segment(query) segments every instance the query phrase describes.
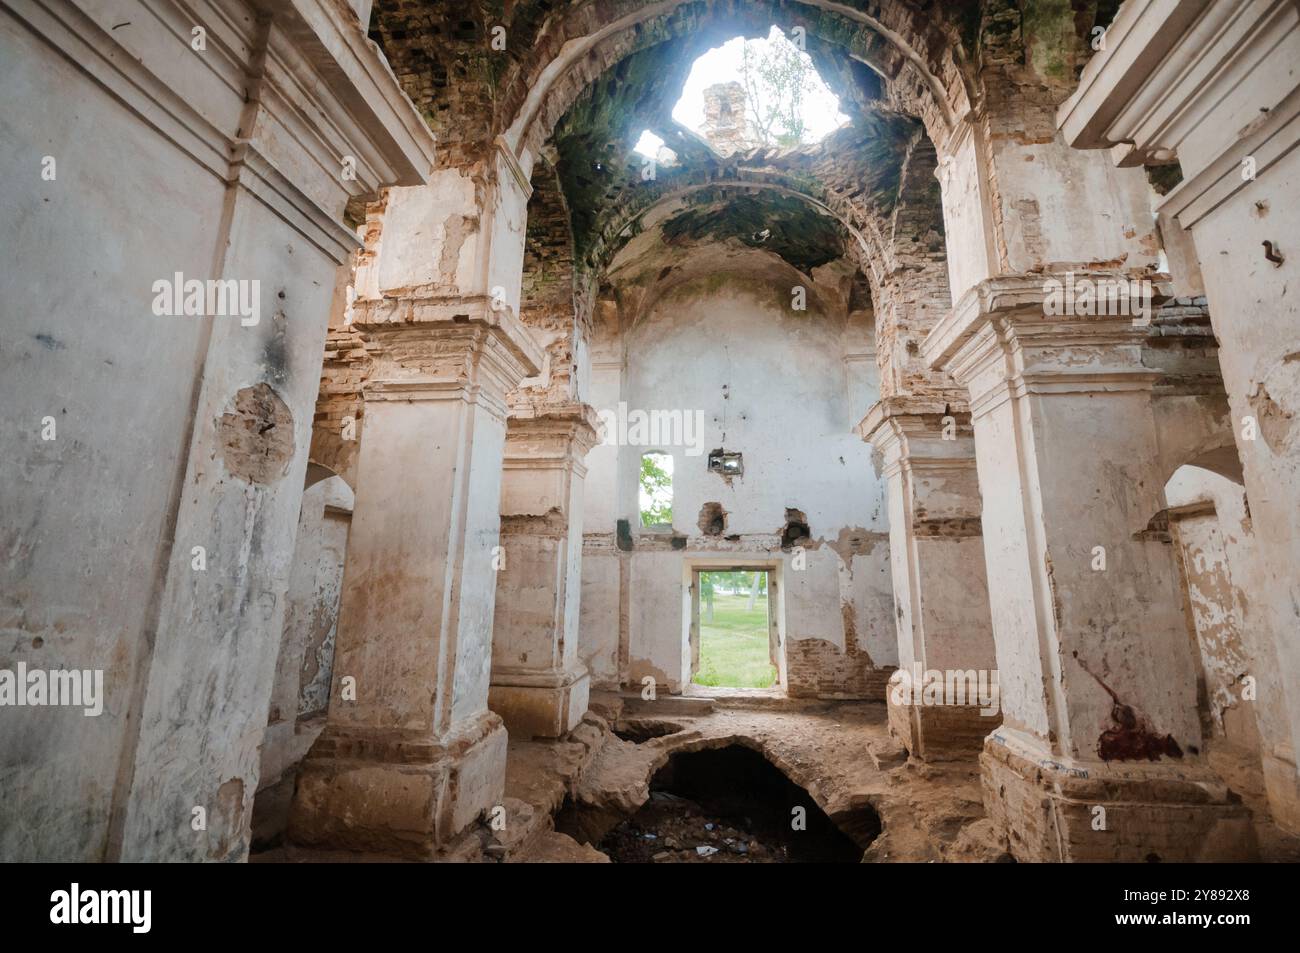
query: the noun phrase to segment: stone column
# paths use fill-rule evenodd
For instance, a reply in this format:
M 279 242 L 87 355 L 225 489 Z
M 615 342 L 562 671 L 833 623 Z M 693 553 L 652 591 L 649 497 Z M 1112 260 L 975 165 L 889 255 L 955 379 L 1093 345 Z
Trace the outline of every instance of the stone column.
M 355 323 L 378 343 L 374 368 L 364 391 L 366 419 L 358 467 L 358 483 L 341 604 L 328 725 L 303 764 L 288 832 L 294 843 L 428 857 L 500 800 L 504 786 L 506 733 L 499 717 L 487 709 L 496 577 L 493 561 L 498 540 L 506 392 L 538 368 L 542 356 L 510 309 L 494 310 L 488 295 L 455 300 L 384 298 L 359 305 Z
M 975 435 L 990 601 L 1005 724 L 987 739 L 981 759 L 986 807 L 1020 860 L 1244 860 L 1255 848 L 1249 814 L 1201 762 L 1194 668 L 1170 546 L 1146 529 L 1151 516 L 1164 508 L 1164 481 L 1150 394 L 1158 375 L 1141 364 L 1144 330 L 1127 317 L 1045 317 L 1043 279 L 1011 278 L 983 281 L 966 294 L 925 341 L 924 356 L 968 387 Z
M 588 671 L 578 658 L 578 633 L 581 577 L 584 458 L 596 441 L 595 412 L 589 405 L 575 403 L 545 407 L 538 416 L 512 417 L 508 420 L 501 499 L 501 539 L 504 561 L 497 574 L 497 605 L 493 640 L 490 703 L 515 738 L 560 737 L 572 729 L 586 712 L 590 688 Z
M 888 484 L 890 548 L 899 643 L 899 669 L 891 679 L 888 700 L 891 729 L 918 760 L 940 760 L 977 756 L 986 735 L 1000 724 L 996 666 L 981 535 L 980 501 L 970 416 L 963 400 L 898 396 L 885 398 L 873 406 L 857 430 L 882 455 Z
M 1108 44 L 1089 61 L 1072 96 L 1056 116 L 1066 140 L 1078 149 L 1101 150 L 1123 166 L 1178 161 L 1181 181 L 1157 208 L 1164 223 L 1190 229 L 1209 301 L 1255 535 L 1261 575 L 1250 593 L 1251 628 L 1276 664 L 1257 663 L 1265 781 L 1274 820 L 1300 832 L 1300 639 L 1295 638 L 1300 597 L 1300 449 L 1300 306 L 1295 293 L 1300 267 L 1294 236 L 1300 233 L 1300 80 L 1289 66 L 1300 57 L 1300 8 L 1294 3 L 1162 0 L 1124 5 L 1107 31 Z

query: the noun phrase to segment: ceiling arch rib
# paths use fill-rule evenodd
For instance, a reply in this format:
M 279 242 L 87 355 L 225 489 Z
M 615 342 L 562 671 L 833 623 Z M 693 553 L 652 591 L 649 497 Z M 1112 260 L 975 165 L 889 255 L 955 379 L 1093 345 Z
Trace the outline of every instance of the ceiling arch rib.
M 614 237 L 603 249 L 597 270 L 602 271 L 616 256 L 626 242 L 638 232 L 641 223 L 678 204 L 683 206 L 677 214 L 683 214 L 694 207 L 689 200 L 694 196 L 715 191 L 741 195 L 765 192 L 790 198 L 805 204 L 817 214 L 832 220 L 848 239 L 845 250 L 855 247 L 861 256 L 853 259 L 865 262 L 880 262 L 883 258 L 883 247 L 879 235 L 863 231 L 815 197 L 787 183 L 754 179 L 723 179 L 684 183 L 672 190 L 659 194 L 651 204 L 632 209 L 611 223 L 610 232 Z
M 636 48 L 638 34 L 647 42 L 660 42 L 671 29 L 674 15 L 678 24 L 689 22 L 692 30 L 733 20 L 764 19 L 768 24 L 803 25 L 810 36 L 839 47 L 892 83 L 907 68 L 919 79 L 925 101 L 914 105 L 916 114 L 930 125 L 937 121 L 943 139 L 970 101 L 965 75 L 959 67 L 960 44 L 945 41 L 937 12 L 927 17 L 903 4 L 865 4 L 866 8 L 823 0 L 736 3 L 726 0 L 672 0 L 636 5 L 627 0 L 613 5 L 615 11 L 631 7 L 617 19 L 603 24 L 596 21 L 587 3 L 572 11 L 562 21 L 543 25 L 534 54 L 506 77 L 503 114 L 504 142 L 517 153 L 534 152 L 548 138 L 555 123 L 593 78 Z M 924 43 L 929 56 L 923 56 L 916 43 Z M 694 16 L 679 16 L 685 10 Z

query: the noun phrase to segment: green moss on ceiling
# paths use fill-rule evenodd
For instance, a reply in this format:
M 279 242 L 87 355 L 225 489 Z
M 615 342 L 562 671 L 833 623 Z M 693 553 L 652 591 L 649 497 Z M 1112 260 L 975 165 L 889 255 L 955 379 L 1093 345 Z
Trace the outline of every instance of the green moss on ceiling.
M 677 54 L 680 43 L 661 43 L 630 55 L 605 72 L 573 103 L 556 128 L 552 141 L 558 153 L 557 169 L 570 211 L 577 258 L 584 258 L 598 232 L 601 215 L 617 205 L 620 190 L 639 182 L 644 158 L 632 150 L 637 139 L 645 128 L 653 129 L 681 154 L 684 150 L 672 134 L 670 110 L 692 62 Z
M 557 153 L 556 167 L 570 215 L 576 268 L 595 267 L 594 254 L 607 261 L 612 251 L 602 244 L 615 238 L 609 228 L 635 210 L 646 208 L 684 179 L 728 178 L 735 160 L 721 160 L 693 137 L 680 135 L 670 114 L 696 56 L 738 34 L 765 36 L 773 16 L 760 5 L 740 5 L 721 21 L 704 4 L 687 4 L 668 15 L 648 22 L 634 44 L 637 48 L 598 77 L 570 106 L 553 131 L 551 142 Z M 914 122 L 879 111 L 882 89 L 878 76 L 848 55 L 848 50 L 865 49 L 872 34 L 845 18 L 820 12 L 802 18 L 808 25 L 808 49 L 821 76 L 841 98 L 841 108 L 853 118 L 852 127 L 835 134 L 825 145 L 828 154 L 844 156 L 842 163 L 810 156 L 781 163 L 780 176 L 797 190 L 820 196 L 829 188 L 850 196 L 869 193 L 871 204 L 887 212 L 897 201 L 900 168 Z M 786 199 L 800 210 L 766 209 L 776 215 L 773 250 L 804 270 L 838 256 L 843 248 L 837 224 L 796 199 Z M 657 133 L 679 157 L 676 166 L 659 166 L 652 182 L 641 178 L 646 159 L 632 149 L 645 129 Z M 759 214 L 752 198 L 731 212 L 732 226 L 710 220 L 714 233 L 743 240 L 773 225 L 767 221 L 743 224 Z M 785 233 L 798 217 L 813 237 Z M 702 211 L 678 227 L 684 229 L 705 215 Z
M 665 242 L 671 244 L 735 239 L 750 247 L 771 251 L 804 273 L 843 255 L 844 251 L 841 226 L 837 221 L 819 212 L 807 202 L 789 195 L 772 192 L 761 192 L 749 195 L 716 196 L 720 200 L 684 211 L 663 224 L 662 231 Z
M 980 0 L 960 0 L 951 4 L 950 13 L 957 26 L 958 34 L 968 56 L 972 56 L 978 48 L 982 17 L 982 5 Z
M 1074 13 L 1069 0 L 1025 0 L 1022 10 L 1022 33 L 1030 62 L 1041 77 L 1062 81 L 1069 77 L 1073 39 L 1073 27 Z

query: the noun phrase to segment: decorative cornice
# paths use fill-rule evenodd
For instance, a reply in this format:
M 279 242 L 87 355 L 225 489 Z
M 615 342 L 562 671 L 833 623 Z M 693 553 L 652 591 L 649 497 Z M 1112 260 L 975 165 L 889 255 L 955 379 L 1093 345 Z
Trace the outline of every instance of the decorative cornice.
M 287 224 L 340 265 L 346 262 L 352 252 L 362 247 L 362 243 L 350 229 L 325 213 L 323 209 L 278 170 L 250 141 L 244 144 L 240 157 L 231 165 L 231 179 L 273 211 Z
M 930 395 L 921 396 L 911 395 L 897 395 L 883 397 L 870 407 L 867 413 L 854 430 L 864 441 L 873 442 L 872 435 L 890 420 L 903 417 L 921 419 L 927 416 L 938 416 L 953 415 L 959 419 L 963 416 L 968 416 L 968 408 L 965 396 L 954 393 L 951 397 Z
M 523 370 L 520 380 L 538 374 L 544 360 L 543 353 L 528 330 L 508 305 L 497 306 L 488 295 L 461 295 L 445 296 L 411 295 L 356 300 L 352 308 L 353 326 L 372 337 L 392 341 L 393 332 L 421 328 L 432 331 L 462 327 L 477 327 L 492 330 L 500 345 L 510 352 Z M 517 380 L 509 386 L 518 386 Z
M 1067 273 L 1048 272 L 997 276 L 983 280 L 970 288 L 936 324 L 921 344 L 921 355 L 930 368 L 949 370 L 960 384 L 963 380 L 952 368 L 956 356 L 987 323 L 994 320 L 1014 322 L 1024 335 L 1034 335 L 1044 342 L 1053 337 L 1052 343 L 1065 344 L 1076 338 L 1096 343 L 1098 333 L 1112 333 L 1125 338 L 1146 336 L 1145 330 L 1134 325 L 1132 317 L 1120 315 L 1073 316 L 1047 314 L 1045 304 L 1049 296 L 1048 282 L 1065 280 Z M 1075 271 L 1069 273 L 1076 283 L 1090 282 L 1096 285 L 1107 282 L 1128 283 L 1134 279 L 1125 273 L 1110 271 Z M 1153 292 L 1156 302 L 1163 296 L 1164 292 Z
M 555 466 L 573 465 L 585 474 L 582 460 L 598 440 L 598 417 L 594 408 L 587 404 L 574 402 L 570 403 L 543 405 L 534 413 L 524 416 L 512 416 L 508 419 L 504 464 L 506 468 L 533 469 Z
M 358 242 L 339 221 L 349 195 L 370 193 L 387 184 L 422 184 L 432 164 L 433 138 L 373 44 L 366 39 L 354 17 L 344 18 L 328 0 L 294 0 L 268 8 L 269 20 L 250 16 L 247 4 L 233 0 L 214 0 L 199 13 L 177 0 L 159 0 L 134 28 L 114 29 L 112 5 L 88 9 L 72 0 L 0 0 L 0 6 L 185 156 L 222 181 L 240 186 L 336 261 L 343 261 Z M 258 117 L 252 139 L 241 136 L 248 89 L 256 87 Z M 195 25 L 207 30 L 207 48 L 199 53 L 188 46 Z M 355 158 L 355 179 L 343 178 L 343 156 Z
M 1130 0 L 1122 5 L 1105 32 L 1105 48 L 1096 52 L 1085 66 L 1076 92 L 1057 109 L 1057 124 L 1068 144 L 1079 149 L 1109 148 L 1124 143 L 1133 144 L 1124 136 L 1127 131 L 1114 128 L 1119 117 L 1129 109 L 1154 74 L 1165 65 L 1171 52 L 1184 41 L 1185 35 L 1212 5 L 1212 0 Z
M 964 400 L 957 404 L 925 398 L 893 397 L 883 399 L 873 406 L 855 430 L 878 451 L 885 460 L 884 475 L 891 476 L 908 470 L 945 471 L 974 469 L 975 463 L 971 417 Z M 951 416 L 952 437 L 946 437 L 944 420 Z
M 480 404 L 504 423 L 507 411 L 506 395 L 528 372 L 528 367 L 499 325 L 481 322 L 443 321 L 368 324 L 367 335 L 373 345 L 371 375 L 361 389 L 365 401 L 399 400 L 404 401 L 459 400 Z
M 1300 86 L 1270 111 L 1264 123 L 1248 135 L 1236 140 L 1217 159 L 1191 178 L 1183 181 L 1157 206 L 1156 212 L 1172 214 L 1184 228 L 1191 228 L 1239 192 L 1252 186 L 1259 176 L 1296 148 L 1300 141 Z M 1249 156 L 1254 160 L 1255 178 L 1250 180 L 1242 175 L 1242 160 Z
M 953 306 L 934 326 L 921 344 L 921 355 L 930 368 L 942 368 L 976 331 L 982 319 L 1021 312 L 1031 313 L 1042 316 L 1046 292 L 1044 288 L 1045 276 L 1036 274 L 999 276 L 983 280 L 966 291 Z
M 1140 391 L 1150 392 L 1162 374 L 1140 364 L 1141 346 L 1146 331 L 1122 320 L 1033 323 L 1002 317 L 984 322 L 952 356 L 948 366 L 955 377 L 969 386 L 971 414 L 975 420 L 1008 401 L 1029 395 L 1106 394 Z M 1084 364 L 1078 360 L 1084 351 L 1096 360 Z
M 1294 60 L 1300 45 L 1300 5 L 1293 0 L 1127 0 L 1106 32 L 1106 48 L 1094 55 L 1083 72 L 1078 90 L 1058 109 L 1057 122 L 1068 144 L 1081 149 L 1110 148 L 1117 165 L 1130 166 L 1180 159 L 1186 179 L 1179 192 L 1209 172 L 1210 178 L 1189 189 L 1192 200 L 1225 184 L 1240 156 L 1254 155 L 1261 170 L 1266 162 L 1255 150 L 1262 149 L 1270 162 L 1296 144 L 1294 131 L 1285 147 L 1257 135 L 1256 118 L 1276 130 L 1285 125 L 1276 96 L 1292 99 L 1296 83 L 1294 71 L 1283 73 L 1280 65 Z M 1218 197 L 1218 201 L 1249 183 L 1238 176 L 1234 186 Z M 1173 201 L 1173 205 L 1186 205 L 1188 198 Z M 1193 218 L 1200 219 L 1208 209 L 1201 209 Z
M 363 193 L 379 185 L 423 185 L 435 162 L 436 137 L 403 89 L 377 44 L 368 38 L 364 26 L 353 16 L 340 16 L 335 0 L 291 0 L 270 5 L 283 18 L 278 26 L 293 38 L 296 46 L 311 53 L 318 72 L 327 80 L 336 100 L 376 149 L 384 168 L 376 166 L 377 180 L 363 183 Z

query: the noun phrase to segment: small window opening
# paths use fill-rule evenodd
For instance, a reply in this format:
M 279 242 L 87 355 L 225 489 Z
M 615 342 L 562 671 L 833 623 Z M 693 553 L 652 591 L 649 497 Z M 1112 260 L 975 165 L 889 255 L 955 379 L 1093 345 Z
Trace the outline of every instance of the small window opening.
M 719 449 L 711 452 L 708 458 L 708 470 L 716 472 L 726 477 L 743 476 L 743 455 L 738 452 L 729 452 Z
M 659 451 L 642 454 L 639 481 L 640 486 L 639 503 L 641 526 L 648 528 L 671 529 L 673 518 L 672 506 L 673 502 L 672 480 L 673 470 L 673 456 Z

